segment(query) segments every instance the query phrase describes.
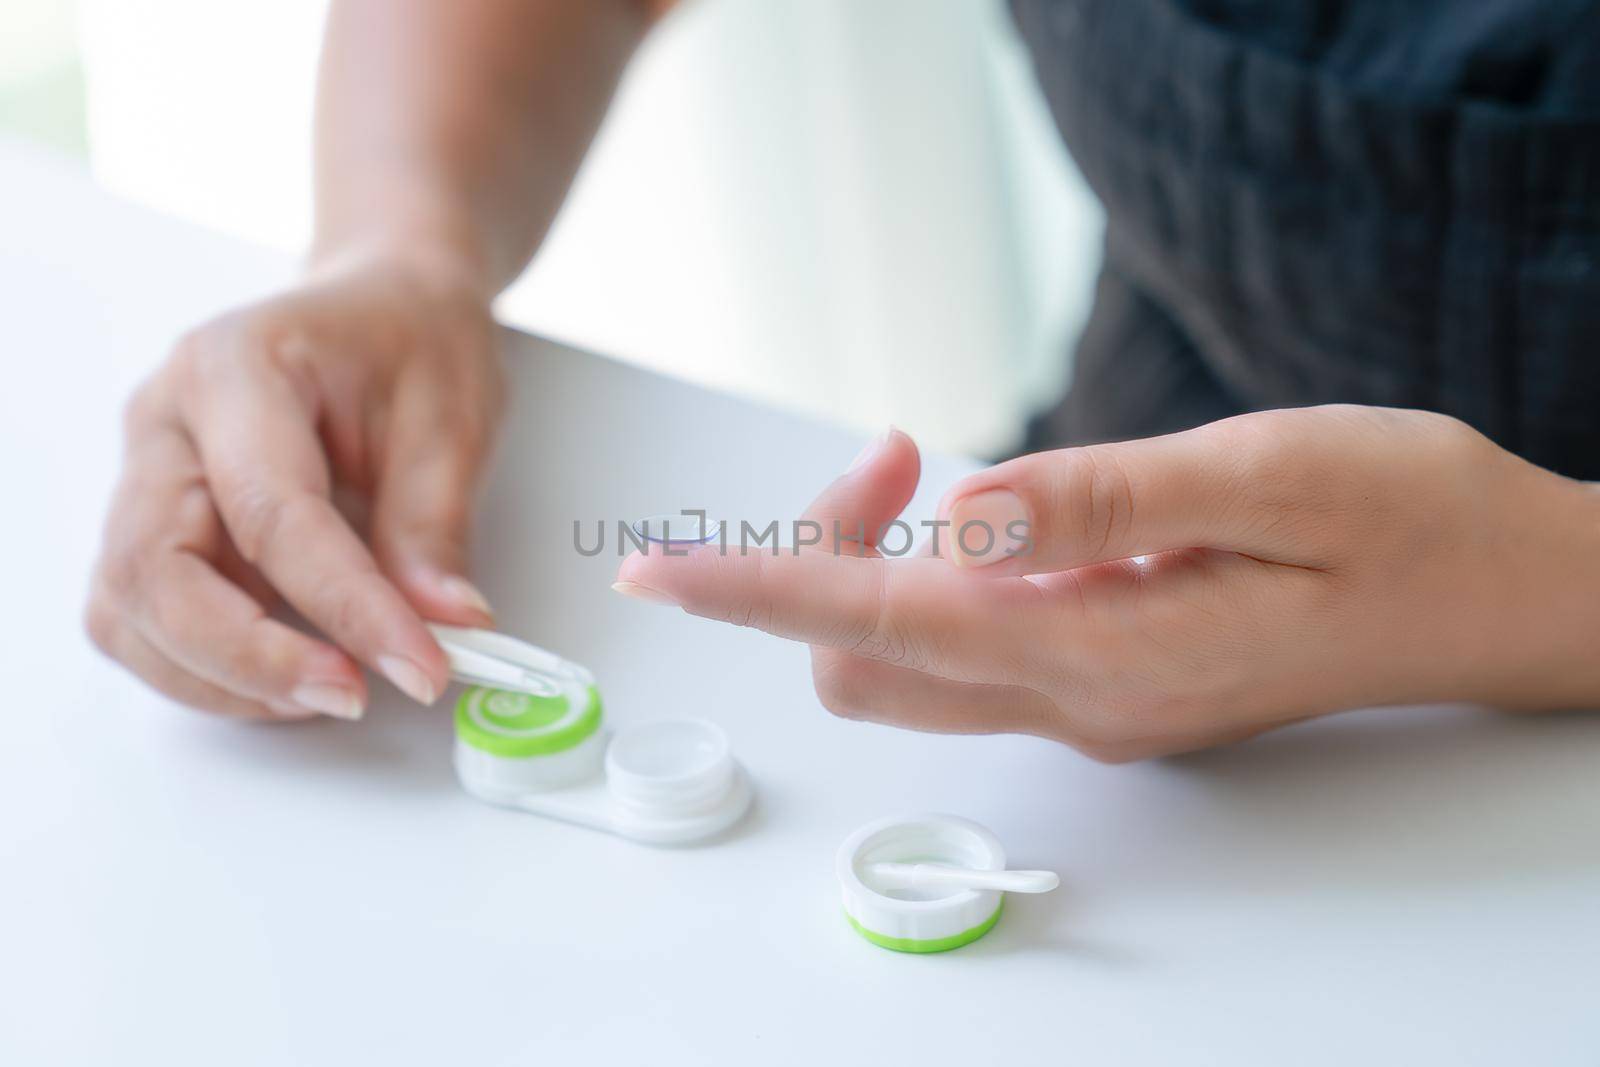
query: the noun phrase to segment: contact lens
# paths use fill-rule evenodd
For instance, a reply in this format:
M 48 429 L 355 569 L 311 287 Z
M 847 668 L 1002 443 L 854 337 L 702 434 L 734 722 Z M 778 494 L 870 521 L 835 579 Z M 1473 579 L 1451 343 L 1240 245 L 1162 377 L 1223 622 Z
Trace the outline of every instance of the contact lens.
M 717 520 L 709 518 L 702 513 L 659 515 L 639 519 L 632 524 L 632 529 L 637 538 L 643 541 L 663 545 L 685 545 L 704 544 L 718 539 L 721 533 L 722 524 Z

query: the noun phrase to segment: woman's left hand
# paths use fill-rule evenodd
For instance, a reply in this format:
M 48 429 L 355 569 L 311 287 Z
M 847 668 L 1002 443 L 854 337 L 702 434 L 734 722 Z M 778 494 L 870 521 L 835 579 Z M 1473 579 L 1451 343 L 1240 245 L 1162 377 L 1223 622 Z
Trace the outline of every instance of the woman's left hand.
M 842 715 L 928 730 L 1033 733 L 1063 741 L 1098 759 L 1119 762 L 1224 743 L 1310 716 L 1356 707 L 1434 702 L 1470 702 L 1526 709 L 1600 705 L 1600 490 L 1533 467 L 1449 417 L 1415 411 L 1335 406 L 1253 413 L 1162 438 L 1035 453 L 957 482 L 941 504 L 940 557 L 883 559 L 871 537 L 907 504 L 918 480 L 918 457 L 909 437 L 892 432 L 826 490 L 805 516 L 826 532 L 867 530 L 866 542 L 782 550 L 703 547 L 683 556 L 633 555 L 620 567 L 618 590 L 814 645 L 814 682 L 824 705 Z

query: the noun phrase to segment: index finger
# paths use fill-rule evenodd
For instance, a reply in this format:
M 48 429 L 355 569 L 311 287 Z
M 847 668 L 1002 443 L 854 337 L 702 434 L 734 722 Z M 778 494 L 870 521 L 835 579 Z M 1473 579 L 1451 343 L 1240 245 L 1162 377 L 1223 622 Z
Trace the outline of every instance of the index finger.
M 195 371 L 180 403 L 184 419 L 193 434 L 223 522 L 242 556 L 258 568 L 294 608 L 358 659 L 378 670 L 410 697 L 431 704 L 447 683 L 448 669 L 444 655 L 406 599 L 383 575 L 372 555 L 331 502 L 328 463 L 314 429 L 317 414 L 314 401 L 297 391 L 290 379 L 264 360 L 234 358 L 194 362 Z
M 618 572 L 618 583 L 631 583 L 696 615 L 758 629 L 779 636 L 954 679 L 975 682 L 1003 681 L 1015 677 L 1017 661 L 1037 639 L 1037 630 L 1048 618 L 1044 594 L 1026 578 L 987 580 L 956 570 L 935 558 L 890 560 L 817 551 L 749 551 L 709 544 L 680 555 L 641 553 L 626 558 Z

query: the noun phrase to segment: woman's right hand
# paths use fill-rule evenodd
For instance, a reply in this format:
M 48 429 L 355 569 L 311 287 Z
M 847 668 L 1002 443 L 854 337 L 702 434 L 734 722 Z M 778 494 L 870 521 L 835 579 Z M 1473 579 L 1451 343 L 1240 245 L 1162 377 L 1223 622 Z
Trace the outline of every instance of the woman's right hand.
M 413 698 L 430 704 L 447 685 L 447 661 L 422 620 L 481 626 L 492 622 L 487 602 L 465 578 L 473 495 L 490 451 L 502 396 L 502 372 L 487 297 L 463 275 L 390 257 L 326 264 L 289 292 L 208 322 L 185 337 L 127 406 L 123 473 L 113 499 L 85 618 L 94 643 L 159 691 L 184 704 L 225 714 L 282 719 L 321 714 L 358 719 L 368 699 L 360 664 L 372 667 Z M 326 637 L 319 640 L 273 617 L 284 601 Z M 371 522 L 353 522 L 346 513 L 364 507 Z

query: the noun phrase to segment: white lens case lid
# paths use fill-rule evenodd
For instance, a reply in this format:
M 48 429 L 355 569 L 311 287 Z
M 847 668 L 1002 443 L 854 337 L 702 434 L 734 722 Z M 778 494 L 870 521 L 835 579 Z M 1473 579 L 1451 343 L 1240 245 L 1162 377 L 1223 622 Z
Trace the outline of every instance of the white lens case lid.
M 886 817 L 864 825 L 847 837 L 836 854 L 835 867 L 847 919 L 862 936 L 881 947 L 912 953 L 940 952 L 965 945 L 983 936 L 998 922 L 1005 891 L 1035 893 L 1053 890 L 1060 880 L 1050 871 L 1007 871 L 1005 850 L 992 832 L 971 820 L 953 815 L 930 813 Z
M 587 669 L 552 652 L 506 634 L 487 630 L 428 623 L 428 628 L 445 653 L 454 679 L 471 685 L 548 697 L 593 686 L 594 678 Z

